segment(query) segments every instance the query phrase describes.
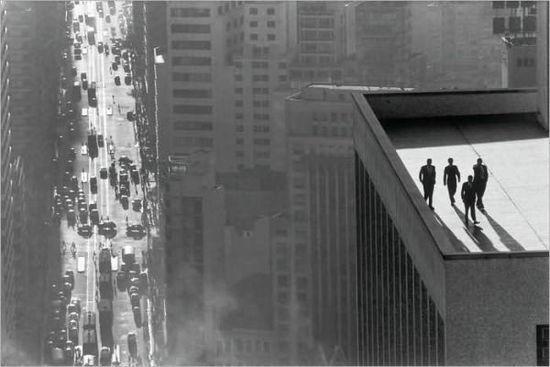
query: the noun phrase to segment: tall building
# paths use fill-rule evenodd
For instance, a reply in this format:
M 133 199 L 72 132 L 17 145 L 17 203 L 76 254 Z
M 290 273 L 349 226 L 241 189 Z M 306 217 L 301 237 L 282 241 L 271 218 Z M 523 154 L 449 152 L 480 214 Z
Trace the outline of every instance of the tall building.
M 2 224 L 1 229 L 1 256 L 2 260 L 1 295 L 2 309 L 1 318 L 2 340 L 1 361 L 3 365 L 23 363 L 22 357 L 23 353 L 19 344 L 21 311 L 17 308 L 22 306 L 20 298 L 24 284 L 25 276 L 21 261 L 26 249 L 25 226 L 26 219 L 24 190 L 25 186 L 23 170 L 21 158 L 14 153 L 11 142 L 12 138 L 10 103 L 10 63 L 8 59 L 8 46 L 6 34 L 8 30 L 6 19 L 8 14 L 6 1 L 1 1 L 0 6 L 2 30 L 1 43 L 1 110 L 1 196 L 2 200 L 1 211 Z
M 321 364 L 356 364 L 356 326 L 355 239 L 353 161 L 353 143 L 352 136 L 353 106 L 349 98 L 349 91 L 322 85 L 310 85 L 287 99 L 288 149 L 288 178 L 289 212 L 292 217 L 288 233 L 291 283 L 295 285 L 286 299 L 295 299 L 298 307 L 298 318 L 289 320 L 291 325 L 297 329 L 297 356 L 306 358 L 292 361 L 296 364 L 315 362 Z M 277 284 L 280 289 L 285 284 Z M 278 315 L 283 323 L 282 315 Z
M 542 61 L 548 58 L 549 46 L 549 28 L 548 30 L 550 8 L 548 3 L 544 2 L 538 4 L 537 23 L 537 40 L 538 44 L 537 51 L 537 79 L 539 115 L 539 122 L 547 131 L 549 128 L 549 97 L 548 93 L 549 83 L 549 63 Z
M 343 62 L 353 49 L 350 39 L 352 35 L 351 30 L 353 26 L 352 7 L 348 7 L 348 2 L 324 1 L 298 1 L 296 7 L 296 17 L 295 22 L 289 24 L 289 32 L 296 32 L 296 49 L 290 64 L 290 78 L 292 87 L 296 89 L 315 82 L 340 83 L 344 80 L 344 66 Z
M 414 2 L 409 2 L 411 30 L 412 34 L 410 40 L 413 59 L 421 58 L 425 74 L 419 86 L 425 89 L 435 89 L 494 88 L 502 86 L 502 42 L 499 37 L 493 34 L 492 25 L 492 20 L 494 13 L 490 2 L 458 2 L 454 1 L 444 2 Z
M 358 362 L 369 365 L 499 365 L 503 364 L 548 365 L 548 245 L 548 210 L 537 203 L 548 201 L 548 132 L 540 127 L 536 120 L 536 90 L 497 90 L 490 91 L 372 94 L 354 94 L 355 112 L 354 137 L 357 210 L 358 326 Z M 421 197 L 421 185 L 416 178 L 420 167 L 430 157 L 440 173 L 450 155 L 464 176 L 472 174 L 471 167 L 480 156 L 489 167 L 489 180 L 484 199 L 486 210 L 477 214 L 477 225 L 464 216 L 462 205 L 450 206 L 446 186 L 435 184 L 433 212 Z
M 537 27 L 536 23 L 537 17 L 537 2 L 533 1 L 493 1 L 492 5 L 495 16 L 493 19 L 493 33 L 501 38 L 504 50 L 503 65 L 503 86 L 512 88 L 527 87 L 534 87 L 537 82 L 537 72 L 536 55 L 537 51 L 536 40 Z

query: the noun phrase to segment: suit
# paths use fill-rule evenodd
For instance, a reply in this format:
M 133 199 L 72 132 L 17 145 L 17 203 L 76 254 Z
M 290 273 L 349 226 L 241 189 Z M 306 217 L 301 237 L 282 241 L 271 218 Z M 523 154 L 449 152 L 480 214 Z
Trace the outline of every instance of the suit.
M 460 181 L 460 173 L 457 166 L 453 165 L 447 165 L 444 170 L 444 185 L 447 185 L 450 200 L 453 205 L 455 201 L 454 196 L 456 192 L 457 186 L 457 180 Z
M 424 200 L 428 200 L 429 207 L 433 209 L 432 204 L 433 191 L 436 180 L 436 171 L 434 165 L 423 165 L 419 173 L 419 180 L 423 183 L 424 196 Z
M 486 189 L 488 178 L 488 170 L 486 165 L 483 164 L 479 165 L 477 164 L 473 166 L 474 173 L 474 177 L 473 181 L 477 197 L 477 207 L 481 209 L 485 208 L 484 207 L 483 202 L 483 196 Z
M 475 184 L 468 182 L 466 182 L 462 185 L 461 196 L 465 206 L 465 220 L 468 221 L 468 213 L 471 209 L 471 216 L 473 221 L 476 222 L 475 203 L 476 195 Z

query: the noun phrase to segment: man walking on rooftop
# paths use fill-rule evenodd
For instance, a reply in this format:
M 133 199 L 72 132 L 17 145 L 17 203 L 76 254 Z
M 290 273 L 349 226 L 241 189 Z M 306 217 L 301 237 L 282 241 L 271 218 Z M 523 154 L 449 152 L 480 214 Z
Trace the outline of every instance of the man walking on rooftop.
M 419 180 L 423 183 L 424 196 L 424 200 L 427 200 L 429 206 L 433 211 L 432 200 L 434 187 L 435 183 L 436 173 L 435 168 L 432 164 L 432 160 L 427 158 L 427 164 L 421 167 L 419 175 Z
M 449 165 L 445 167 L 444 172 L 444 176 L 443 183 L 447 186 L 451 203 L 453 206 L 455 202 L 454 196 L 456 192 L 457 188 L 457 182 L 460 182 L 460 173 L 457 166 L 453 165 L 453 158 L 449 158 L 448 161 Z
M 473 166 L 474 173 L 473 182 L 476 191 L 477 201 L 476 205 L 480 210 L 484 210 L 483 197 L 485 191 L 488 179 L 488 170 L 486 165 L 482 164 L 482 158 L 477 158 L 477 164 Z
M 473 181 L 473 175 L 468 175 L 468 181 L 463 184 L 461 192 L 461 197 L 464 203 L 465 207 L 465 219 L 466 225 L 468 222 L 468 213 L 471 209 L 471 217 L 474 224 L 480 223 L 476 220 L 475 205 L 474 207 L 476 195 L 475 188 Z

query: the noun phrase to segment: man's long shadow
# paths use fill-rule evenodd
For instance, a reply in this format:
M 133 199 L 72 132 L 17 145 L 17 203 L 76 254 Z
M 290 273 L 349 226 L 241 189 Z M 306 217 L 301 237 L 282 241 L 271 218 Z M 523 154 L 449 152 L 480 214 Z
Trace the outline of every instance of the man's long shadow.
M 493 228 L 498 235 L 502 243 L 512 251 L 524 251 L 525 249 L 518 241 L 497 222 L 492 218 L 486 210 L 480 212 L 488 219 L 489 223 Z
M 470 251 L 461 240 L 456 237 L 455 233 L 448 227 L 444 221 L 440 218 L 438 214 L 434 212 L 435 213 L 433 213 L 440 225 L 442 225 L 447 235 L 453 244 L 456 250 L 462 252 L 470 252 Z
M 482 251 L 487 252 L 499 252 L 494 246 L 492 241 L 483 233 L 482 228 L 475 225 L 468 220 L 466 227 L 464 230 L 472 239 L 479 247 Z M 463 223 L 465 220 L 465 214 L 461 210 L 456 207 L 458 206 L 453 206 L 453 208 Z M 470 226 L 473 226 L 472 230 L 469 230 Z

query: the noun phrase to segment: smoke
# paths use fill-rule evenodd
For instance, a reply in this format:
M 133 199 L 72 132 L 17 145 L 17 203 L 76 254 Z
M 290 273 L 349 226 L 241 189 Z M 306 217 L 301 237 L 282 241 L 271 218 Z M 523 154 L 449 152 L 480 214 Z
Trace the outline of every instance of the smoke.
M 3 336 L 1 342 L 1 361 L 0 365 L 5 366 L 21 366 L 25 365 L 27 366 L 38 365 L 37 361 L 31 358 L 28 350 L 18 345 L 18 343 L 11 339 Z

